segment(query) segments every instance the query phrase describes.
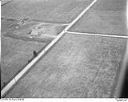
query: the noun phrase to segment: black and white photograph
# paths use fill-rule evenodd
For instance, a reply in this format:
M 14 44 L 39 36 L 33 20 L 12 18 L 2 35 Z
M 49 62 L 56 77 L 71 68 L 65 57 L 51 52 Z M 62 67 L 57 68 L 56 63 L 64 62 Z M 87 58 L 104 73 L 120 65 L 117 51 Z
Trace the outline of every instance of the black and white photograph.
M 1 98 L 19 98 L 23 99 L 30 98 L 42 98 L 40 99 L 48 98 L 52 99 L 57 98 L 74 98 L 78 99 L 97 98 L 128 98 L 128 21 L 127 17 L 128 13 L 128 0 L 1 0 L 1 33 L 0 37 L 1 43 L 1 88 Z

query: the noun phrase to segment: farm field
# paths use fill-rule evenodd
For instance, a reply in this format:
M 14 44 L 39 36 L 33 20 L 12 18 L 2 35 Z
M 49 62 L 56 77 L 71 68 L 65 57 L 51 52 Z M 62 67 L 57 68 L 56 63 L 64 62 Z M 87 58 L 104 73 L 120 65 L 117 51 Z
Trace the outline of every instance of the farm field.
M 29 3 L 28 0 L 13 0 L 13 1 L 2 7 L 2 17 L 9 18 L 7 17 L 19 19 L 26 18 L 37 20 L 52 22 L 69 23 L 83 10 L 86 6 L 90 4 L 92 0 L 69 0 L 67 3 L 67 0 L 35 0 L 29 0 Z
M 121 62 L 123 58 L 125 52 L 126 44 L 126 40 L 116 38 L 112 38 L 104 37 L 79 35 L 69 34 L 67 33 L 60 42 L 57 43 L 51 51 L 38 62 L 27 75 L 22 78 L 16 86 L 11 91 L 7 96 L 8 97 L 24 97 L 28 98 L 33 97 L 110 97 L 112 92 L 114 91 L 114 85 L 116 85 L 116 80 L 120 70 Z
M 33 58 L 33 51 L 39 52 L 42 49 L 47 45 L 47 43 L 43 43 L 28 41 L 19 40 L 8 37 L 3 37 L 2 35 L 1 42 L 2 42 L 1 45 L 2 49 L 1 54 L 2 52 L 1 59 L 2 59 L 1 62 L 1 87 L 5 86 L 22 68 Z
M 55 38 L 60 31 L 63 30 L 64 26 L 61 27 L 59 24 L 45 24 L 37 22 L 31 22 L 33 21 L 28 22 L 24 25 L 19 25 L 17 20 L 13 19 L 5 19 L 3 20 L 2 21 L 2 41 L 1 39 L 2 45 L 1 43 L 2 49 L 2 61 L 1 66 L 2 64 L 1 75 L 2 73 L 1 77 L 2 81 L 1 82 L 1 88 L 3 88 L 16 74 L 22 70 L 24 66 L 30 62 L 34 57 L 33 52 L 36 51 L 37 53 L 39 52 L 54 39 L 52 36 L 53 34 Z M 40 25 L 46 28 L 44 29 L 43 30 L 44 34 L 40 36 L 36 35 L 35 34 L 32 39 L 31 37 L 33 37 L 29 34 L 28 33 L 37 26 L 41 27 L 40 26 Z
M 128 38 L 126 22 L 126 0 L 28 0 L 12 0 L 6 4 L 1 7 L 2 8 L 1 33 L 2 31 L 1 40 L 2 53 L 1 60 L 1 83 L 2 93 L 4 88 L 6 89 L 6 85 L 16 76 L 28 65 L 34 62 L 30 68 L 12 88 L 7 91 L 3 97 L 9 98 L 102 98 L 119 97 L 119 95 L 117 96 L 119 82 L 121 82 L 121 77 L 124 73 L 126 68 L 124 67 L 127 62 Z M 37 62 L 32 61 L 37 58 L 39 58 Z
M 126 0 L 98 0 L 98 2 L 89 10 L 90 11 L 86 13 L 70 30 L 70 31 L 90 33 L 91 35 L 91 33 L 95 33 L 98 34 L 96 33 L 111 35 L 117 35 L 121 36 L 119 35 L 125 36 L 127 35 L 126 24 Z
M 6 16 L 2 17 L 2 25 L 1 29 L 2 35 L 2 41 L 1 39 L 2 45 L 1 43 L 2 49 L 2 58 L 1 67 L 2 65 L 1 72 L 1 88 L 2 88 L 18 73 L 34 58 L 33 51 L 39 52 L 54 39 L 57 35 L 59 33 L 64 29 L 65 25 L 56 24 L 52 24 L 38 20 L 30 20 L 26 18 L 23 18 L 23 20 L 17 19 L 16 14 L 15 17 L 11 17 L 11 15 L 8 16 Z M 32 31 L 37 31 L 40 29 L 33 30 L 37 27 L 35 26 L 39 27 L 38 26 L 43 28 L 45 27 L 45 29 L 43 29 L 41 33 L 43 32 L 44 34 L 40 36 L 36 35 L 32 36 L 30 35 Z M 2 16 L 7 13 L 6 10 L 8 10 L 11 8 L 7 7 L 5 11 L 5 7 L 9 5 L 14 1 L 12 1 L 6 5 L 2 6 L 2 12 L 4 12 L 2 15 Z M 20 0 L 19 2 L 21 2 Z M 13 9 L 12 10 L 13 12 Z

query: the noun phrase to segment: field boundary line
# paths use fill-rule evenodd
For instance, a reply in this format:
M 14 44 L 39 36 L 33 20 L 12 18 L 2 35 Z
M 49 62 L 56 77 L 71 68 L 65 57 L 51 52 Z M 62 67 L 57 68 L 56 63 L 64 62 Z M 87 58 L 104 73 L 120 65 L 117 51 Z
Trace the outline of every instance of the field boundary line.
M 29 20 L 32 21 L 33 21 L 46 24 L 53 24 L 65 26 L 71 24 L 69 23 L 56 22 L 48 22 L 40 20 L 32 19 Z
M 45 34 L 41 35 L 44 37 L 55 38 L 58 36 L 56 35 Z M 33 36 L 29 36 L 29 38 L 35 38 Z M 45 38 L 41 38 L 39 39 L 43 39 Z
M 32 19 L 29 19 L 25 21 L 31 22 L 29 21 L 33 22 L 36 22 L 44 24 L 53 24 L 54 26 L 54 24 L 62 26 L 68 26 L 70 23 L 57 22 L 49 22 L 40 20 Z M 1 17 L 1 19 L 6 20 L 21 21 L 24 19 L 18 18 L 20 19 L 13 18 Z
M 78 32 L 66 31 L 66 33 L 77 35 L 83 35 L 87 36 L 85 35 L 92 36 L 99 36 L 108 37 L 117 38 L 121 38 L 128 39 L 128 36 L 126 36 L 114 35 L 115 34 L 110 35 L 106 33 L 107 34 L 103 33 L 84 33 Z
M 73 26 L 86 12 L 97 2 L 97 0 L 93 0 L 89 5 L 89 6 L 86 7 L 73 21 L 59 34 L 55 39 L 51 41 L 52 42 L 48 44 L 37 56 L 37 57 L 34 58 L 29 64 L 24 67 L 22 71 L 17 74 L 6 86 L 2 89 L 1 93 L 1 97 L 4 97 L 9 90 L 20 80 L 23 75 L 25 75 L 26 72 L 32 68 L 32 66 L 36 64 L 36 62 L 38 62 L 42 57 L 44 55 L 62 38 L 63 35 L 64 37 L 65 32 Z

